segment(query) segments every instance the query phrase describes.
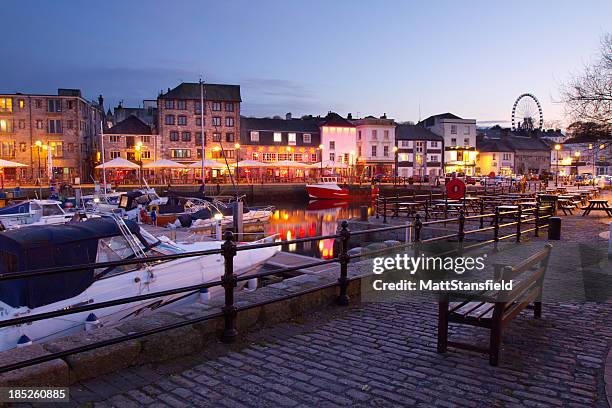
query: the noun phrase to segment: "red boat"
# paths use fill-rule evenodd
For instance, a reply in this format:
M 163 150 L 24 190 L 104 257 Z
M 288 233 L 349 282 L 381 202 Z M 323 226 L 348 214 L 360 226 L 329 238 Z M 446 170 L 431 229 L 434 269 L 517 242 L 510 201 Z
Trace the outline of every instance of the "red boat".
M 337 179 L 334 177 L 322 177 L 321 182 L 315 184 L 307 185 L 306 188 L 310 198 L 315 199 L 344 199 L 348 198 L 349 194 L 348 189 L 339 187 L 337 183 Z

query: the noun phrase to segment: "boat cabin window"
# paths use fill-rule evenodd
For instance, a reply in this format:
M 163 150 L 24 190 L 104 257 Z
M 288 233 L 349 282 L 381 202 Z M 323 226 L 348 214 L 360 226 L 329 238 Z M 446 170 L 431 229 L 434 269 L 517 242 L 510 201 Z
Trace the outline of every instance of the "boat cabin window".
M 47 205 L 43 205 L 43 216 L 63 215 L 64 213 L 60 206 L 57 204 L 49 204 Z
M 30 202 L 30 210 L 34 211 L 41 210 L 41 206 L 38 203 L 34 202 Z M 21 209 L 20 207 L 20 211 L 21 213 Z M 25 208 L 24 209 L 25 211 Z
M 129 245 L 126 239 L 122 236 L 114 236 L 114 237 L 99 239 L 98 244 L 96 262 L 108 262 L 121 260 L 134 256 L 134 252 Z M 112 273 L 118 273 L 132 270 L 138 268 L 137 264 L 132 265 L 124 265 L 113 268 Z M 109 268 L 97 268 L 94 274 L 98 275 Z

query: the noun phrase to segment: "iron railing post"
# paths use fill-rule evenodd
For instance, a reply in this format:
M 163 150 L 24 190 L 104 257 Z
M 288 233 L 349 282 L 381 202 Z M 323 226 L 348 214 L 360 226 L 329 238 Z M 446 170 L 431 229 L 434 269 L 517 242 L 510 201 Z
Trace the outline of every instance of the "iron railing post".
M 458 224 L 459 228 L 457 238 L 458 236 L 458 240 L 461 244 L 464 240 L 465 234 L 465 213 L 463 209 L 460 209 L 459 214 L 458 220 Z
M 233 272 L 233 265 L 234 257 L 237 253 L 236 249 L 236 245 L 233 239 L 233 233 L 230 231 L 226 231 L 225 236 L 224 235 L 225 241 L 222 245 L 224 260 L 225 271 L 221 281 L 225 292 L 225 304 L 223 308 L 224 320 L 224 329 L 221 340 L 225 343 L 229 343 L 234 342 L 237 335 L 236 325 L 235 327 L 237 310 L 234 304 L 234 289 L 237 285 L 237 279 Z
M 415 242 L 419 242 L 421 241 L 421 237 L 422 223 L 420 217 L 421 216 L 417 213 L 414 225 L 415 229 L 414 240 Z
M 426 198 L 425 205 L 425 212 L 424 210 L 425 216 L 425 221 L 428 221 L 429 219 L 429 207 L 431 204 L 431 200 L 427 201 L 427 199 Z M 417 213 L 418 215 L 418 210 Z
M 521 234 L 522 214 L 522 205 L 518 203 L 517 217 L 516 236 L 516 242 L 520 242 Z
M 496 244 L 499 240 L 499 222 L 500 212 L 498 207 L 495 208 L 494 217 L 494 241 Z
M 348 228 L 348 222 L 344 219 L 341 224 L 340 239 L 341 237 L 341 251 L 339 255 L 340 267 L 340 276 L 338 280 L 340 288 L 340 293 L 337 300 L 338 305 L 347 306 L 350 299 L 347 292 L 348 290 L 348 266 L 350 259 L 348 254 L 348 250 L 350 235 L 350 231 Z
M 380 209 L 379 206 L 380 198 L 378 195 L 375 200 L 375 205 L 376 219 L 379 219 L 379 213 Z
M 383 199 L 383 223 L 387 224 L 387 199 L 385 196 Z
M 480 214 L 481 216 L 484 215 L 484 200 L 482 197 L 480 200 Z M 481 217 L 480 220 L 480 228 L 481 230 L 484 226 L 484 217 Z
M 539 233 L 540 221 L 540 203 L 538 202 L 536 202 L 535 211 L 535 226 L 534 233 L 535 237 L 538 237 Z

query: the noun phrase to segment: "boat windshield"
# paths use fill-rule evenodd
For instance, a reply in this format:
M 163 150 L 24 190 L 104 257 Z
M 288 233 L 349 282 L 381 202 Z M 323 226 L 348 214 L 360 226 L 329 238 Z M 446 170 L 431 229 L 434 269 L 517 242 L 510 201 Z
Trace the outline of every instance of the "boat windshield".
M 63 215 L 65 213 L 64 212 L 58 204 L 46 204 L 44 205 L 43 206 L 43 216 Z
M 99 239 L 96 257 L 96 262 L 108 262 L 122 260 L 127 258 L 134 257 L 134 253 L 124 236 L 114 236 L 107 238 Z M 94 273 L 95 277 L 102 274 L 106 275 L 119 273 L 135 269 L 139 266 L 135 265 L 124 265 L 111 268 L 97 268 Z

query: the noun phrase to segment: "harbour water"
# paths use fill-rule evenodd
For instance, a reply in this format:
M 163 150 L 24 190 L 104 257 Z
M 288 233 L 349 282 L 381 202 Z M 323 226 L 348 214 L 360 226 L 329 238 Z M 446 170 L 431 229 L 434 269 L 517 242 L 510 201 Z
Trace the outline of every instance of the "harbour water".
M 279 239 L 285 240 L 334 234 L 337 229 L 337 220 L 359 216 L 361 206 L 368 205 L 371 213 L 371 203 L 365 202 L 330 200 L 315 200 L 305 203 L 284 203 L 276 205 L 275 211 L 269 222 L 264 225 L 264 235 L 278 234 Z M 328 259 L 334 257 L 333 239 L 325 239 L 317 241 L 287 245 L 283 247 L 283 251 L 296 253 L 317 258 Z

